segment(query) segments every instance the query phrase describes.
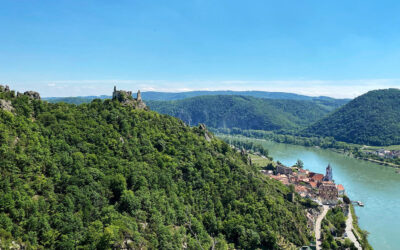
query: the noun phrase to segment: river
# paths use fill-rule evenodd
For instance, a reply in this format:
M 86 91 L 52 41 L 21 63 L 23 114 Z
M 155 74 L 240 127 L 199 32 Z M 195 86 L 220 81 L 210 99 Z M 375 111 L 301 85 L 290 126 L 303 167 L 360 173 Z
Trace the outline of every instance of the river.
M 284 144 L 263 140 L 256 140 L 269 150 L 269 155 L 286 165 L 290 166 L 295 164 L 298 158 L 304 162 L 304 168 L 316 172 L 325 174 L 325 168 L 330 163 L 333 169 L 333 178 L 337 184 L 343 184 L 347 194 L 351 200 L 358 200 L 363 202 L 365 206 L 355 208 L 358 217 L 360 227 L 370 233 L 368 240 L 374 249 L 400 249 L 400 174 L 395 173 L 395 169 L 356 159 L 328 150 L 301 146 Z

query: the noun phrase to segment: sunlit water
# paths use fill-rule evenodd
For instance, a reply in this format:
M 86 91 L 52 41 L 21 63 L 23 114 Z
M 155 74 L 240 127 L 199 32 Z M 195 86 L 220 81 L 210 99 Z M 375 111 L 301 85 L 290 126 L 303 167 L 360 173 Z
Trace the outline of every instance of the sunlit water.
M 304 167 L 314 172 L 325 173 L 325 169 L 329 162 L 333 169 L 333 177 L 336 183 L 343 184 L 350 199 L 362 201 L 365 205 L 364 207 L 356 207 L 356 213 L 359 218 L 359 225 L 363 230 L 367 230 L 370 234 L 368 238 L 371 245 L 376 249 L 400 249 L 400 174 L 396 173 L 394 168 L 387 167 L 353 158 L 327 150 L 300 146 L 277 143 L 263 140 L 256 140 L 260 142 L 268 149 L 270 156 L 286 165 L 290 166 L 295 164 L 298 158 L 304 162 Z

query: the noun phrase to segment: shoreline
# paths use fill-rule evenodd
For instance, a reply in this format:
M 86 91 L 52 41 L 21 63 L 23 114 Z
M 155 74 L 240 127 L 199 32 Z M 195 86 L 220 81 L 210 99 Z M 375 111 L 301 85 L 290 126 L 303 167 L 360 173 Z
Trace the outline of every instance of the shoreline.
M 342 150 L 335 148 L 332 147 L 322 148 L 319 146 L 314 146 L 316 145 L 311 146 L 293 143 L 287 142 L 282 142 L 268 138 L 249 137 L 241 134 L 231 135 L 233 134 L 227 134 L 219 132 L 218 132 L 214 134 L 218 137 L 219 135 L 237 137 L 241 137 L 250 139 L 263 140 L 275 142 L 284 144 L 301 146 L 309 148 L 313 148 L 324 149 L 329 150 L 336 153 L 351 157 L 352 158 L 361 160 L 378 164 L 382 166 L 390 167 L 396 169 L 400 169 L 400 165 L 388 162 L 381 161 L 369 158 L 357 157 L 350 153 L 345 152 Z

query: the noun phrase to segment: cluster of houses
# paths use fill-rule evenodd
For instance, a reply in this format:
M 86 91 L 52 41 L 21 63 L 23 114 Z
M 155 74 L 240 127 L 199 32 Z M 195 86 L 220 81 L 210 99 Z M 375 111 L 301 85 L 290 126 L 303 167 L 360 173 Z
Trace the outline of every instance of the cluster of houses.
M 339 196 L 345 195 L 345 190 L 342 184 L 335 185 L 332 173 L 332 167 L 329 165 L 327 166 L 325 175 L 319 173 L 315 173 L 295 166 L 291 167 L 287 167 L 279 163 L 275 170 L 261 170 L 261 172 L 269 176 L 269 177 L 279 181 L 286 185 L 294 185 L 296 191 L 300 196 L 309 198 L 320 203 L 333 205 L 337 203 Z
M 387 150 L 382 148 L 374 151 L 367 151 L 366 154 L 370 154 L 380 156 L 378 157 L 390 158 L 388 159 L 400 158 L 400 150 Z

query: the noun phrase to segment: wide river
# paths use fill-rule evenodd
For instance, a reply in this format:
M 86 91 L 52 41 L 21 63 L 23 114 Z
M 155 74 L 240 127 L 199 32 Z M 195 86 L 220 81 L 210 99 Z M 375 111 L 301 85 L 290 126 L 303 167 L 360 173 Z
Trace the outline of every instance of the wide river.
M 355 159 L 329 150 L 278 143 L 264 140 L 256 140 L 268 149 L 270 156 L 286 165 L 290 166 L 295 164 L 298 158 L 304 162 L 304 168 L 308 169 L 312 171 L 325 174 L 325 168 L 330 163 L 333 169 L 333 177 L 336 183 L 344 185 L 347 194 L 351 200 L 358 200 L 364 203 L 365 207 L 356 207 L 356 213 L 359 218 L 359 225 L 363 230 L 367 230 L 370 234 L 368 238 L 371 245 L 376 249 L 400 249 L 400 174 L 395 173 L 395 169 L 364 161 Z

